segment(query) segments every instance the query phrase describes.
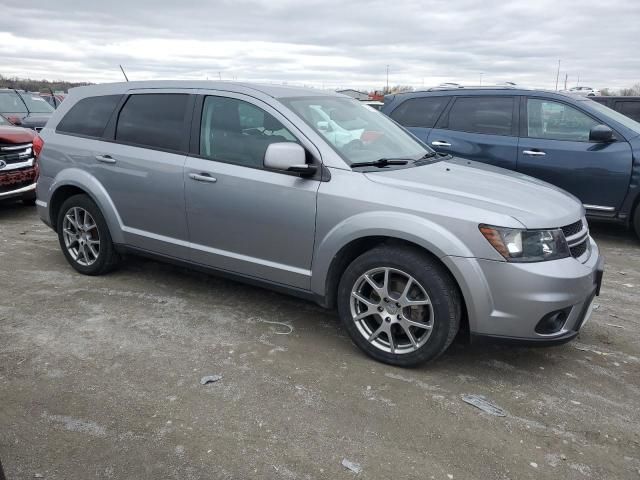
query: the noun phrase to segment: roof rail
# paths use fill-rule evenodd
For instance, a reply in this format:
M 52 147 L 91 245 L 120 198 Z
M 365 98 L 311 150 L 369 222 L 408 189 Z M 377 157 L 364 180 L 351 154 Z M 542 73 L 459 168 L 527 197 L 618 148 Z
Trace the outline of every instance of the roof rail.
M 449 90 L 468 89 L 512 89 L 521 88 L 514 84 L 483 85 L 468 85 L 448 84 L 444 84 L 434 87 L 429 88 L 425 91 Z

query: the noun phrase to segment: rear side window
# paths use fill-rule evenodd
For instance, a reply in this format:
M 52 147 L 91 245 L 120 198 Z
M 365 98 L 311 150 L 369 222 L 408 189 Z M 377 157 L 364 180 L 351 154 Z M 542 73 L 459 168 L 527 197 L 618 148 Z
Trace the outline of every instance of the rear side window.
M 101 137 L 112 114 L 121 98 L 121 95 L 108 95 L 102 96 L 84 98 L 76 103 L 61 120 L 56 128 L 57 132 L 74 134 L 93 137 Z
M 591 128 L 600 123 L 572 106 L 566 104 L 549 100 L 535 99 L 527 99 L 527 137 L 557 140 L 576 141 L 588 141 Z
M 449 97 L 443 97 L 436 96 L 432 97 L 413 98 L 405 101 L 391 113 L 391 117 L 400 124 L 407 127 L 419 127 L 432 128 L 434 125 L 443 109 L 449 101 Z
M 165 150 L 183 150 L 185 141 L 184 130 L 189 94 L 137 94 L 130 97 L 120 112 L 117 123 L 115 139 L 119 142 L 128 143 Z
M 635 120 L 640 122 L 640 101 L 621 101 L 617 103 L 616 108 L 619 112 Z
M 512 135 L 514 99 L 513 97 L 490 97 L 483 96 L 479 97 L 465 97 L 457 98 L 449 112 L 447 129 L 452 130 L 474 133 L 498 135 Z

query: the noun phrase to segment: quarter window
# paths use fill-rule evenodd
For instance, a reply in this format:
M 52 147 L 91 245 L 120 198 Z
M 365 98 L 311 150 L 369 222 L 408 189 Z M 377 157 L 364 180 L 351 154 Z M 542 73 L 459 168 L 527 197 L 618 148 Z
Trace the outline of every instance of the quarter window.
M 514 101 L 513 97 L 483 97 L 465 97 L 457 98 L 449 113 L 448 124 L 448 129 L 453 130 L 474 133 L 500 135 L 512 135 L 513 119 L 513 111 Z
M 433 97 L 412 98 L 405 101 L 389 115 L 400 124 L 407 127 L 417 127 L 432 128 L 437 120 L 445 105 L 446 105 L 450 97 Z
M 288 130 L 272 115 L 260 108 L 250 103 L 237 99 L 213 96 L 207 96 L 204 102 L 201 125 L 200 144 L 200 155 L 207 158 L 257 168 L 262 168 L 267 147 L 272 143 L 285 142 L 296 142 L 294 135 Z
M 566 104 L 553 101 L 538 99 L 528 99 L 527 104 L 527 131 L 528 137 L 558 140 L 573 141 L 588 141 L 591 128 L 600 123 L 584 113 Z
M 101 137 L 108 122 L 121 97 L 120 95 L 105 95 L 107 96 L 88 97 L 77 102 L 62 119 L 56 128 L 58 132 L 68 133 L 88 136 L 93 137 Z
M 184 150 L 186 143 L 184 126 L 187 113 L 188 94 L 137 94 L 130 97 L 120 112 L 116 129 L 116 141 L 135 144 L 165 150 Z

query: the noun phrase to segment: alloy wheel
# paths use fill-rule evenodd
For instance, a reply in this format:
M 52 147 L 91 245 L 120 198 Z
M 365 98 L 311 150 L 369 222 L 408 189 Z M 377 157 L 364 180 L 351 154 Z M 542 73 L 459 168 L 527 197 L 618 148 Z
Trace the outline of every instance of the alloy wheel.
M 100 253 L 100 239 L 98 229 L 95 221 L 88 211 L 80 207 L 73 207 L 66 212 L 63 221 L 63 237 L 66 249 L 75 262 L 83 266 L 90 266 L 96 262 Z

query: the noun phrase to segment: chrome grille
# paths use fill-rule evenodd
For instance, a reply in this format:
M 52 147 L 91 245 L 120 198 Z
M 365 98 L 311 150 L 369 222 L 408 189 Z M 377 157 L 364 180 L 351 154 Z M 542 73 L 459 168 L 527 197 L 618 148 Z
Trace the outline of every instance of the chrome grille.
M 32 167 L 34 159 L 32 144 L 31 143 L 17 144 L 6 144 L 0 143 L 0 166 L 1 164 L 0 173 L 13 170 Z

